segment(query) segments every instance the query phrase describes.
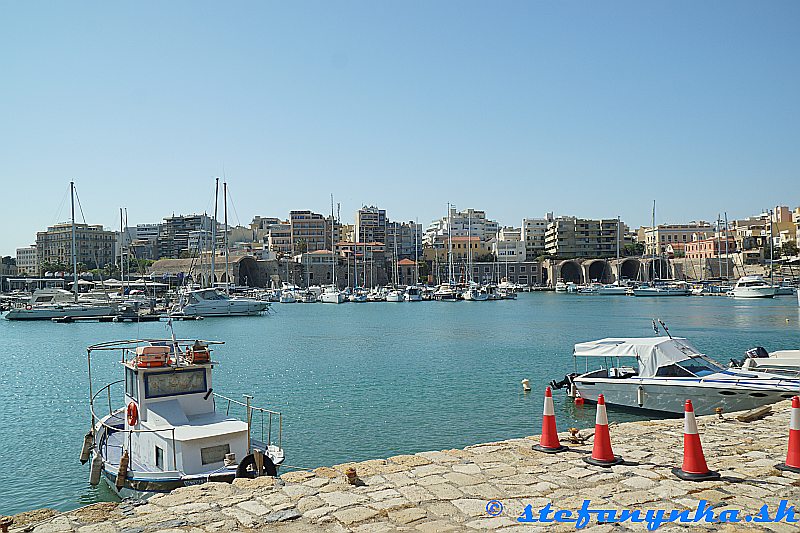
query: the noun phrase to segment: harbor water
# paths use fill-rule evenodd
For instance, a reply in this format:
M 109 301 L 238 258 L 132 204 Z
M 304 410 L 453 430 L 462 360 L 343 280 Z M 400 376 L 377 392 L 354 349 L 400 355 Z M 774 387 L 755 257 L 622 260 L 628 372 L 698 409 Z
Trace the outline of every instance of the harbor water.
M 174 323 L 177 337 L 222 340 L 227 343 L 215 351 L 214 391 L 236 399 L 252 393 L 256 405 L 283 411 L 286 464 L 306 468 L 421 451 L 456 447 L 538 433 L 541 420 L 541 394 L 548 381 L 573 371 L 572 344 L 609 336 L 652 336 L 651 318 L 662 318 L 674 336 L 686 337 L 712 357 L 726 364 L 730 358 L 742 359 L 744 350 L 760 344 L 770 350 L 800 348 L 800 313 L 795 296 L 763 300 L 737 300 L 721 297 L 640 298 L 524 293 L 516 301 L 325 304 L 273 304 L 274 314 L 261 317 L 223 318 Z M 95 489 L 88 485 L 88 468 L 77 461 L 83 436 L 89 428 L 86 346 L 103 341 L 169 336 L 166 324 L 14 322 L 0 319 L 0 514 L 11 514 L 44 506 L 63 510 L 114 497 L 103 485 Z M 573 407 L 561 392 L 554 394 L 560 428 L 593 426 L 594 409 Z M 93 362 L 95 388 L 123 377 L 115 354 L 107 353 Z M 636 420 L 637 415 L 609 410 L 611 420 Z M 528 378 L 534 391 L 524 394 L 519 381 Z

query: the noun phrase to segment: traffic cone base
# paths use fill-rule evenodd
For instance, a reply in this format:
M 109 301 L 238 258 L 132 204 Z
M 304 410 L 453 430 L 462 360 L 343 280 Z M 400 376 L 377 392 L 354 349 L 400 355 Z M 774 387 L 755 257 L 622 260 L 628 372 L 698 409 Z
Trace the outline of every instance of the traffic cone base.
M 599 460 L 592 457 L 583 457 L 583 461 L 591 465 L 602 467 L 609 467 L 620 464 L 625 463 L 621 456 L 617 456 L 615 455 L 613 460 Z
M 671 470 L 674 475 L 683 480 L 688 481 L 698 481 L 717 480 L 721 478 L 719 472 L 709 470 L 708 472 L 704 473 L 690 473 L 684 471 L 680 468 L 675 467 Z
M 539 444 L 533 446 L 533 450 L 545 453 L 554 454 L 570 450 L 568 447 L 562 445 L 553 448 L 545 447 Z
M 796 467 L 789 466 L 784 463 L 780 463 L 782 464 L 775 465 L 775 468 L 782 471 L 786 471 L 796 473 L 800 473 L 800 468 Z

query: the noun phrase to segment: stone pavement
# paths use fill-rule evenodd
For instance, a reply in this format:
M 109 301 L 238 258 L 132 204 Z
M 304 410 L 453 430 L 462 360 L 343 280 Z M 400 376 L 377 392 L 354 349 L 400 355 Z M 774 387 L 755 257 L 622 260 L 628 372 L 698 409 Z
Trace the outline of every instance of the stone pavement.
M 682 462 L 682 419 L 636 422 L 611 425 L 612 446 L 627 462 L 608 469 L 586 465 L 581 458 L 591 453 L 591 440 L 584 445 L 571 445 L 571 451 L 551 456 L 531 450 L 538 437 L 528 437 L 449 450 L 428 452 L 319 468 L 311 472 L 287 472 L 278 479 L 237 480 L 232 484 L 213 483 L 185 488 L 151 498 L 144 504 L 99 504 L 60 515 L 38 524 L 14 525 L 10 531 L 150 533 L 233 531 L 306 531 L 355 532 L 416 531 L 424 533 L 494 529 L 505 531 L 574 531 L 574 524 L 520 524 L 516 520 L 528 503 L 535 511 L 551 501 L 554 509 L 579 510 L 584 499 L 592 500 L 592 508 L 641 510 L 642 515 L 649 509 L 695 509 L 700 500 L 707 500 L 717 513 L 725 509 L 742 509 L 742 515 L 756 511 L 766 502 L 774 510 L 781 499 L 800 504 L 800 474 L 781 472 L 773 467 L 785 459 L 788 436 L 789 401 L 773 405 L 773 414 L 751 423 L 738 422 L 732 414 L 697 417 L 708 466 L 722 474 L 721 481 L 681 482 L 669 470 Z M 737 525 L 691 524 L 691 529 L 799 531 L 798 524 L 741 524 Z M 598 524 L 593 520 L 585 531 L 645 530 L 645 524 Z M 488 500 L 499 500 L 505 506 L 501 516 L 491 517 L 486 510 Z M 345 471 L 354 466 L 361 482 L 357 485 L 348 484 Z M 659 531 L 684 531 L 686 527 L 666 524 Z

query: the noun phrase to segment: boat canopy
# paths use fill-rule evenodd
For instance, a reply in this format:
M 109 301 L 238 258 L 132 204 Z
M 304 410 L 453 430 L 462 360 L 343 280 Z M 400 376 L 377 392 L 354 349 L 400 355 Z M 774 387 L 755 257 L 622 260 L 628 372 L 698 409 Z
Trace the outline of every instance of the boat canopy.
M 684 338 L 653 337 L 645 338 L 608 338 L 589 342 L 579 343 L 574 346 L 574 356 L 593 357 L 635 357 L 639 364 L 638 377 L 655 377 L 659 368 L 693 358 L 707 359 L 695 347 Z

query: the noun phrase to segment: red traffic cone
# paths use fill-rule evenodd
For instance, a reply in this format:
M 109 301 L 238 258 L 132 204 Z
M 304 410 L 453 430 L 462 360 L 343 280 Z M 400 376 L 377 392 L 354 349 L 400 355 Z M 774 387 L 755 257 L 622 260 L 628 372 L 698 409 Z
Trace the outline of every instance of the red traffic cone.
M 540 444 L 533 446 L 533 450 L 549 453 L 558 453 L 569 449 L 565 446 L 561 445 L 559 439 L 557 431 L 552 395 L 549 385 L 545 391 L 542 431 L 540 440 Z
M 776 468 L 780 470 L 800 473 L 800 396 L 794 396 L 792 399 L 792 405 L 790 419 L 789 440 L 787 456 L 785 463 L 776 465 Z
M 685 403 L 684 442 L 684 457 L 682 467 L 672 469 L 673 474 L 683 480 L 694 481 L 701 481 L 719 479 L 721 475 L 717 472 L 709 470 L 704 457 L 693 408 L 691 400 L 687 399 Z
M 620 456 L 615 456 L 611 447 L 608 421 L 604 396 L 599 394 L 597 401 L 596 423 L 595 428 L 593 448 L 591 457 L 584 457 L 583 459 L 586 463 L 597 466 L 606 467 L 610 467 L 624 462 Z

